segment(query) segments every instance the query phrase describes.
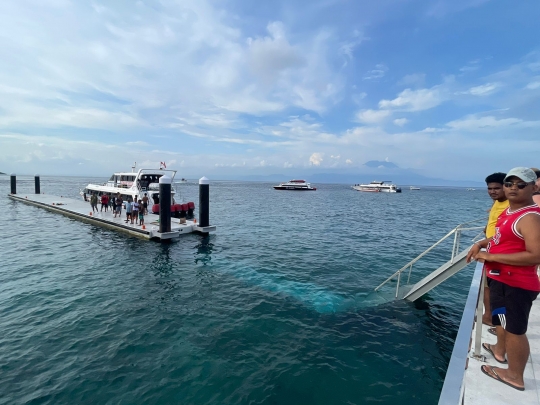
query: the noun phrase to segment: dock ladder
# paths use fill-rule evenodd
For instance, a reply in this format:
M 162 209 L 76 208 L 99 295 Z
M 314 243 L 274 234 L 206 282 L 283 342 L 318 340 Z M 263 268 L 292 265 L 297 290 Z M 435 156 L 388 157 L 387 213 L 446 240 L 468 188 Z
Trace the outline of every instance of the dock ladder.
M 467 244 L 467 248 L 460 252 L 460 245 L 462 233 L 466 231 L 481 231 L 470 242 L 474 242 L 482 237 L 484 226 L 471 226 L 471 224 L 482 221 L 485 222 L 487 218 L 481 218 L 461 224 L 460 224 L 438 241 L 389 277 L 374 290 L 377 291 L 386 284 L 397 278 L 397 282 L 395 296 L 396 299 L 405 299 L 410 301 L 414 301 L 440 284 L 450 277 L 457 273 L 467 265 L 466 260 L 467 253 L 471 246 Z M 450 260 L 422 279 L 411 287 L 409 284 L 412 271 L 413 265 L 452 235 L 454 235 L 454 240 Z M 401 286 L 402 273 L 407 272 L 408 269 L 407 282 L 405 286 Z

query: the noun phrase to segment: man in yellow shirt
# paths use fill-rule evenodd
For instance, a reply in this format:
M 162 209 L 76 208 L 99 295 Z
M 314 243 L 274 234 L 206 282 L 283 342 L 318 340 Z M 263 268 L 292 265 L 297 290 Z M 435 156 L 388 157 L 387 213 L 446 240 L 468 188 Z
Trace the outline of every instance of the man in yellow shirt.
M 493 199 L 493 204 L 489 212 L 488 222 L 485 229 L 486 238 L 492 238 L 495 234 L 495 226 L 498 218 L 503 211 L 510 206 L 504 192 L 503 184 L 506 174 L 498 172 L 490 175 L 485 179 L 489 196 Z M 484 306 L 485 310 L 482 318 L 482 322 L 488 325 L 492 325 L 492 317 L 489 296 L 489 289 L 486 283 L 484 283 Z

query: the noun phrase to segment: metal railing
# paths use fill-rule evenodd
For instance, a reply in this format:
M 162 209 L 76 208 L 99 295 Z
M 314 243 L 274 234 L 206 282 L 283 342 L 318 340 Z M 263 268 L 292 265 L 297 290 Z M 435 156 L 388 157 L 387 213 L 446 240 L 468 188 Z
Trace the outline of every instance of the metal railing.
M 477 322 L 474 350 L 472 354 L 475 357 L 481 357 L 480 353 L 481 347 L 481 335 L 482 329 L 481 325 L 483 302 L 483 280 L 485 276 L 483 270 L 483 263 L 477 263 L 466 302 L 451 356 L 442 390 L 439 399 L 438 405 L 462 405 L 465 392 L 465 375 L 468 363 L 470 345 L 472 330 L 474 326 L 476 316 Z
M 455 257 L 458 255 L 459 251 L 461 236 L 462 232 L 474 230 L 482 230 L 486 227 L 482 226 L 470 227 L 467 225 L 481 221 L 485 222 L 487 218 L 480 218 L 464 223 L 460 224 L 453 229 L 447 234 L 429 248 L 401 268 L 389 277 L 387 279 L 374 289 L 374 291 L 378 291 L 383 286 L 392 280 L 397 277 L 397 281 L 395 297 L 398 298 L 399 294 L 399 289 L 401 281 L 401 273 L 405 271 L 408 268 L 407 284 L 409 284 L 413 265 L 448 238 L 454 234 L 454 239 L 450 261 L 453 262 Z M 482 233 L 482 232 L 471 239 L 473 241 L 477 240 Z

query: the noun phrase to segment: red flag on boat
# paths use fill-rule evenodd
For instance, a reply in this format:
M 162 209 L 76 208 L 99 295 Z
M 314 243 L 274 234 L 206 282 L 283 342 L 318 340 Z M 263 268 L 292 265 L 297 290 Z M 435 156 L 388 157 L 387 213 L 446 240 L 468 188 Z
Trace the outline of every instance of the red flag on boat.
M 165 168 L 166 168 L 166 166 L 165 162 L 160 162 L 161 165 Z

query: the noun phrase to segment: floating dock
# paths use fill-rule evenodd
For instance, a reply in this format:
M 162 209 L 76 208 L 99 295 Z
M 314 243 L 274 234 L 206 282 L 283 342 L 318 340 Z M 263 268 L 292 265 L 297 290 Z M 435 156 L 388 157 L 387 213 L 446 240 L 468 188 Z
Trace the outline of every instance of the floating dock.
M 171 218 L 171 232 L 159 233 L 159 215 L 153 214 L 149 214 L 144 217 L 144 227 L 130 222 L 126 222 L 126 214 L 124 209 L 121 215 L 115 218 L 113 210 L 109 207 L 109 211 L 97 212 L 92 213 L 92 208 L 89 202 L 57 196 L 42 194 L 31 194 L 25 195 L 13 194 L 9 194 L 9 198 L 13 200 L 36 206 L 42 208 L 80 220 L 95 225 L 127 233 L 131 235 L 150 240 L 151 239 L 164 241 L 174 239 L 184 234 L 195 232 L 205 234 L 216 230 L 216 226 L 208 226 L 202 227 L 197 224 L 196 220 L 188 220 L 184 223 L 180 223 L 180 219 L 175 218 Z M 100 204 L 97 209 L 101 209 Z

